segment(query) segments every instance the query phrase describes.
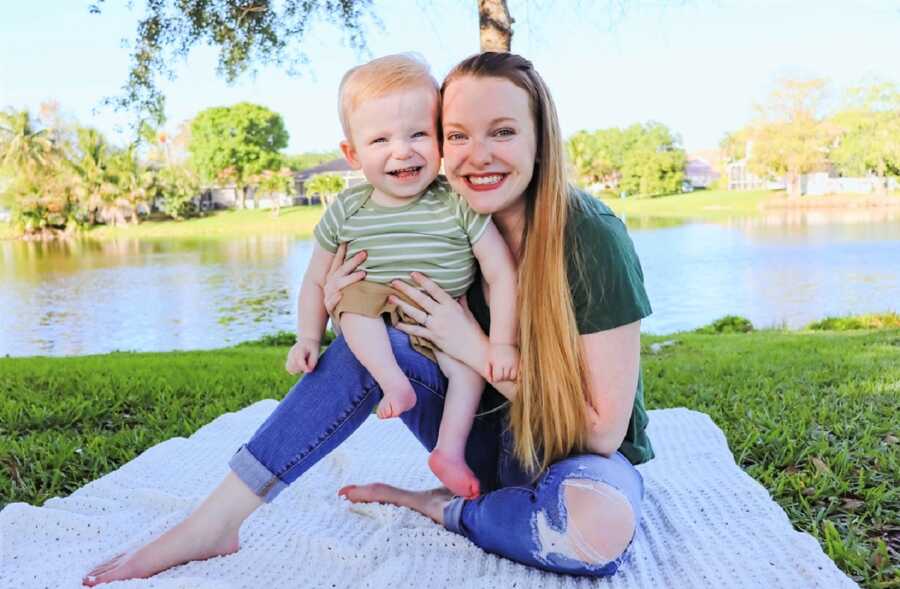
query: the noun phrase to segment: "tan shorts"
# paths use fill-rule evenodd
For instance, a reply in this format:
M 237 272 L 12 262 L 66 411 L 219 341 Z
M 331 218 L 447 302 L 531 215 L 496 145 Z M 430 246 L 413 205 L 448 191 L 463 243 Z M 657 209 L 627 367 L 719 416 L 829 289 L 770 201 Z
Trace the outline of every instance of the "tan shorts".
M 391 294 L 421 310 L 418 304 L 401 292 L 387 285 L 366 281 L 360 281 L 347 286 L 341 292 L 341 298 L 334 310 L 332 316 L 333 321 L 338 324 L 343 313 L 348 312 L 374 318 L 378 318 L 388 315 L 392 326 L 400 322 L 416 324 L 419 323 L 396 305 L 389 303 L 388 298 Z M 433 361 L 437 361 L 434 352 L 437 348 L 429 341 L 414 335 L 410 335 L 410 340 L 413 348 Z

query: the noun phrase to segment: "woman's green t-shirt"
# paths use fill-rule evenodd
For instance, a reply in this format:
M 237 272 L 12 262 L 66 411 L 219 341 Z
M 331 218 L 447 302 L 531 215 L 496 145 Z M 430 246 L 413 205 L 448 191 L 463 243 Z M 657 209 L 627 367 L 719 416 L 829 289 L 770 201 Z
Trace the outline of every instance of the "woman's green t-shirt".
M 573 196 L 565 237 L 568 276 L 579 333 L 583 335 L 610 329 L 631 323 L 650 315 L 652 311 L 643 283 L 643 274 L 639 260 L 623 222 L 601 201 L 578 190 Z M 634 464 L 640 464 L 654 457 L 652 446 L 646 432 L 648 417 L 644 404 L 643 383 L 639 375 L 633 410 L 626 435 L 619 451 Z M 490 322 L 489 311 L 479 279 L 468 292 L 467 299 L 470 308 L 481 327 L 488 333 Z M 489 384 L 482 399 L 482 410 L 489 410 L 502 404 L 504 398 Z

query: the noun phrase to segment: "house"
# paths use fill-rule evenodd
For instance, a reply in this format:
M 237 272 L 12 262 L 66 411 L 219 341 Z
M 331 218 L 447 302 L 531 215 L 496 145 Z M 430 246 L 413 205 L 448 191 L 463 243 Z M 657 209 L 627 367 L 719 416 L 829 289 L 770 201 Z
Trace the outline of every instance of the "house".
M 709 154 L 705 157 L 695 154 L 688 154 L 687 161 L 685 167 L 685 179 L 690 182 L 691 188 L 709 188 L 720 178 L 721 174 L 716 168 Z
M 269 208 L 273 206 L 272 199 L 277 198 L 281 206 L 287 206 L 303 204 L 318 204 L 318 197 L 308 198 L 305 193 L 305 181 L 319 174 L 334 174 L 340 176 L 344 181 L 346 187 L 351 187 L 366 181 L 361 171 L 353 170 L 344 158 L 338 158 L 313 167 L 294 172 L 293 177 L 295 191 L 294 195 L 280 194 L 268 195 L 259 199 L 259 208 Z M 202 191 L 196 201 L 201 210 L 237 208 L 238 200 L 237 189 L 235 185 L 231 185 L 210 187 Z M 255 187 L 249 185 L 246 189 L 245 202 L 247 207 L 253 207 L 253 198 Z
M 725 169 L 728 182 L 727 185 L 727 190 L 760 190 L 768 187 L 767 179 L 756 175 L 751 172 L 749 168 L 749 160 L 752 150 L 752 141 L 747 141 L 745 151 L 745 157 L 739 160 L 733 161 L 726 164 Z

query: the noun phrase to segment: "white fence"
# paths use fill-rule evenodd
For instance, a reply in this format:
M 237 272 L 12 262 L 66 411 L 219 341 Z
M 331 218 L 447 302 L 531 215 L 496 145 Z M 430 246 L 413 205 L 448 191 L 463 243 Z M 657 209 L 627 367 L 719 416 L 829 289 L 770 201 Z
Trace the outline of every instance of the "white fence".
M 804 175 L 801 181 L 801 194 L 816 196 L 830 194 L 867 194 L 876 193 L 883 189 L 884 179 L 876 177 L 830 177 L 826 172 Z M 900 185 L 896 178 L 887 178 L 887 187 L 888 191 L 897 190 Z

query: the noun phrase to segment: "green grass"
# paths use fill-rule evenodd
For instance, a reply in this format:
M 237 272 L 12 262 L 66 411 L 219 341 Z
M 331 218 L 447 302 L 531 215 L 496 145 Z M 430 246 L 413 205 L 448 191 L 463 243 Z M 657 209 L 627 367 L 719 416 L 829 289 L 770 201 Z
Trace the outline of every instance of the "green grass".
M 87 237 L 101 239 L 125 237 L 146 238 L 222 238 L 277 234 L 286 234 L 301 238 L 311 237 L 315 226 L 324 211 L 323 207 L 314 205 L 283 208 L 280 215 L 274 218 L 270 210 L 230 210 L 214 212 L 208 216 L 180 221 L 167 220 L 153 221 L 145 221 L 136 226 L 112 227 L 97 227 L 85 233 Z
M 643 363 L 648 408 L 683 406 L 707 413 L 724 430 L 737 462 L 769 491 L 797 527 L 814 535 L 840 568 L 866 587 L 900 587 L 900 447 L 897 417 L 900 411 L 900 328 L 874 330 L 788 332 L 772 330 L 715 334 L 682 333 L 643 338 Z M 175 436 L 186 436 L 224 412 L 237 410 L 263 398 L 281 399 L 294 380 L 282 370 L 289 339 L 277 337 L 266 341 L 223 350 L 161 353 L 118 353 L 81 358 L 0 358 L 0 505 L 17 500 L 39 505 L 51 496 L 62 496 L 122 465 L 150 446 Z M 651 343 L 674 342 L 653 353 Z
M 716 190 L 699 190 L 691 193 L 651 198 L 632 198 L 621 199 L 609 194 L 601 195 L 602 200 L 619 215 L 623 214 L 629 217 L 662 217 L 688 219 L 698 219 L 714 221 L 737 217 L 751 217 L 760 214 L 760 204 L 770 199 L 783 197 L 783 193 L 767 191 L 751 191 L 747 192 Z
M 284 207 L 277 218 L 268 210 L 229 210 L 212 212 L 206 216 L 178 221 L 172 220 L 152 220 L 144 221 L 137 225 L 129 225 L 117 227 L 107 226 L 98 226 L 83 232 L 82 236 L 94 239 L 137 238 L 155 239 L 164 238 L 214 239 L 278 234 L 289 235 L 299 238 L 308 238 L 312 236 L 313 229 L 324 211 L 322 205 Z M 10 239 L 17 236 L 11 225 L 0 222 L 0 239 Z

